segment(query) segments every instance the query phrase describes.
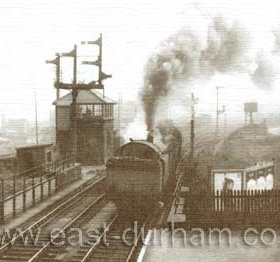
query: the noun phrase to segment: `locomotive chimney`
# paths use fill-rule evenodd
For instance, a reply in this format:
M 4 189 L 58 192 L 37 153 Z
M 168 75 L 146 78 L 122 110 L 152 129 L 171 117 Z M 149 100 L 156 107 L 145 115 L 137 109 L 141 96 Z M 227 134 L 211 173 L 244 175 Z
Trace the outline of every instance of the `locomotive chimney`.
M 148 130 L 147 141 L 151 143 L 154 143 L 154 130 Z

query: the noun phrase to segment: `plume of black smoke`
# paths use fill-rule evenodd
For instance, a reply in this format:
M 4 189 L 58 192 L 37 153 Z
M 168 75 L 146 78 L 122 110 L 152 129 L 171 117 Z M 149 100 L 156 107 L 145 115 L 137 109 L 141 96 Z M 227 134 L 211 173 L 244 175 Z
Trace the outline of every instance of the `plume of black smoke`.
M 182 135 L 180 130 L 174 125 L 173 121 L 168 119 L 169 120 L 165 120 L 158 123 L 157 128 L 158 129 L 161 136 L 162 143 L 166 146 L 165 151 L 164 149 L 163 153 L 168 153 L 173 152 L 177 150 L 181 151 L 182 139 Z
M 161 153 L 164 153 L 169 154 L 170 164 L 170 168 L 171 172 L 175 172 L 178 163 L 181 156 L 182 138 L 182 134 L 180 130 L 175 126 L 172 120 L 166 120 L 159 123 L 158 123 L 157 127 L 159 131 L 161 136 L 162 142 L 166 147 L 164 151 Z
M 189 30 L 182 30 L 170 36 L 162 45 L 158 52 L 150 57 L 147 62 L 145 69 L 144 80 L 141 96 L 146 116 L 146 122 L 148 130 L 153 129 L 155 116 L 160 99 L 160 97 L 168 95 L 172 89 L 180 82 L 187 82 L 194 79 L 205 78 L 209 78 L 217 73 L 227 73 L 232 72 L 245 73 L 249 75 L 255 83 L 261 87 L 271 84 L 271 80 L 275 77 L 276 72 L 271 73 L 270 67 L 268 63 L 259 57 L 252 57 L 251 47 L 251 36 L 248 31 L 243 28 L 236 22 L 231 22 L 221 17 L 217 17 L 212 19 L 209 24 L 206 39 L 206 44 L 202 43 L 198 34 Z M 253 64 L 256 70 L 251 70 Z

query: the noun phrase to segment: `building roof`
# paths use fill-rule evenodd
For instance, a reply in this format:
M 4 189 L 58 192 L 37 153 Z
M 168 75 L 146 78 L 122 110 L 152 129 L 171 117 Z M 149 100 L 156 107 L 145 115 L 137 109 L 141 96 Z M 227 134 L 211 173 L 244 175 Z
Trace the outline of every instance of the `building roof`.
M 212 166 L 213 170 L 242 170 L 240 169 L 244 170 L 248 167 L 248 163 L 246 162 L 241 161 L 227 160 L 215 160 L 212 162 Z
M 93 90 L 79 90 L 78 93 L 77 100 L 77 104 L 115 104 L 117 103 L 113 100 L 107 97 L 103 97 L 103 95 Z M 53 105 L 62 106 L 70 106 L 72 103 L 72 91 L 64 96 L 58 99 L 53 102 Z
M 264 161 L 260 162 L 256 163 L 257 164 L 248 168 L 246 168 L 246 172 L 252 172 L 267 168 L 273 167 L 274 166 L 274 162 L 272 161 Z
M 37 148 L 41 148 L 48 147 L 54 145 L 51 143 L 47 144 L 34 144 L 23 146 L 18 147 L 15 149 L 19 150 L 32 149 Z

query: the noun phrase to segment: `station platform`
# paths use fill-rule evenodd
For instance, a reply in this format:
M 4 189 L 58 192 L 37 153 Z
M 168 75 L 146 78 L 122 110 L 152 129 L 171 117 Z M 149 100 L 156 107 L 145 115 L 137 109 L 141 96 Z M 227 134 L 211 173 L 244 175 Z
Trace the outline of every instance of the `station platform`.
M 252 246 L 247 245 L 244 241 L 244 232 L 231 232 L 230 245 L 227 237 L 223 236 L 222 235 L 220 245 L 215 237 L 212 238 L 212 242 L 209 243 L 209 234 L 203 234 L 204 240 L 202 245 L 195 245 L 201 243 L 200 238 L 201 235 L 197 232 L 183 231 L 183 229 L 177 229 L 177 231 L 173 233 L 173 238 L 171 230 L 165 229 L 161 229 L 165 231 L 159 229 L 150 232 L 150 243 L 141 250 L 138 262 L 170 262 L 174 261 L 179 262 L 241 262 L 245 261 L 248 262 L 275 262 L 279 261 L 280 253 L 279 245 L 280 243 L 279 232 L 276 232 L 277 236 L 274 244 L 268 233 L 266 239 L 267 243 L 273 243 L 270 245 L 264 245 L 261 241 L 261 231 L 258 235 L 253 234 L 248 236 L 248 242 L 252 243 L 257 240 L 256 244 Z
M 24 223 L 33 217 L 52 205 L 57 201 L 61 199 L 80 187 L 87 183 L 91 180 L 102 176 L 103 175 L 101 171 L 106 167 L 102 166 L 82 166 L 81 173 L 81 179 L 72 182 L 64 189 L 52 194 L 51 196 L 44 199 L 44 201 L 37 204 L 35 206 L 28 209 L 24 212 L 21 212 L 15 216 L 17 217 L 6 219 L 4 225 L 0 227 L 0 231 L 4 229 L 11 229 L 19 227 Z M 14 204 L 10 201 L 4 205 L 7 205 L 7 210 L 12 210 L 12 205 Z M 21 208 L 22 202 L 19 195 L 18 203 L 18 207 Z
M 175 203 L 173 203 L 171 210 L 168 217 L 168 221 L 169 225 L 171 223 L 177 224 L 184 223 L 186 222 L 186 217 L 184 209 L 185 201 L 185 195 L 187 191 L 188 193 L 188 187 L 183 187 L 183 185 L 180 189 L 179 197 L 179 201 L 175 206 Z

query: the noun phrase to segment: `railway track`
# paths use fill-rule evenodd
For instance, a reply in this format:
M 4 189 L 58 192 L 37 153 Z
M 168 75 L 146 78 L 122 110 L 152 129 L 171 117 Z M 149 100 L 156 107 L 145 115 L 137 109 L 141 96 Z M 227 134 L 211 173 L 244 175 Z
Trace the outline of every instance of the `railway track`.
M 84 239 L 83 245 L 74 247 L 67 243 L 63 246 L 58 248 L 54 247 L 47 250 L 45 253 L 43 258 L 36 260 L 46 262 L 50 261 L 85 262 L 95 261 L 99 262 L 104 261 L 108 262 L 125 261 L 137 261 L 137 257 L 143 244 L 141 236 L 141 228 L 145 226 L 145 221 L 143 220 L 137 221 L 137 225 L 138 229 L 136 233 L 129 231 L 125 236 L 126 243 L 124 240 L 123 235 L 126 229 L 134 229 L 134 219 L 129 218 L 126 216 L 116 214 L 111 217 L 103 231 L 97 237 Z M 63 251 L 63 255 L 57 253 Z M 35 261 L 34 259 L 29 261 Z M 56 253 L 55 248 L 58 252 Z
M 94 210 L 97 205 L 105 199 L 105 193 L 92 194 L 91 189 L 100 181 L 95 181 L 62 203 L 44 216 L 39 219 L 22 232 L 16 235 L 12 240 L 5 244 L 0 249 L 0 261 L 40 261 L 48 250 L 53 246 L 54 241 L 60 240 L 60 233 L 55 236 L 51 236 L 51 231 L 55 228 L 61 228 L 57 233 L 65 232 L 70 228 L 76 227 L 78 225 L 83 223 L 89 219 L 94 215 Z M 34 235 L 38 233 L 39 231 L 38 238 L 34 240 Z M 32 232 L 33 236 L 32 238 L 29 232 Z
M 140 217 L 136 217 L 138 220 L 130 218 L 126 216 L 116 214 L 110 221 L 108 225 L 104 231 L 92 246 L 85 247 L 70 261 L 75 262 L 79 261 L 84 262 L 89 262 L 94 261 L 99 262 L 134 261 L 136 258 L 139 251 L 143 244 L 142 239 L 142 234 L 146 235 L 146 231 L 141 231 L 141 229 L 145 229 L 145 226 L 148 220 L 143 218 L 139 220 Z M 104 237 L 106 231 L 106 242 L 104 245 Z M 135 230 L 135 221 L 137 221 L 137 226 Z

